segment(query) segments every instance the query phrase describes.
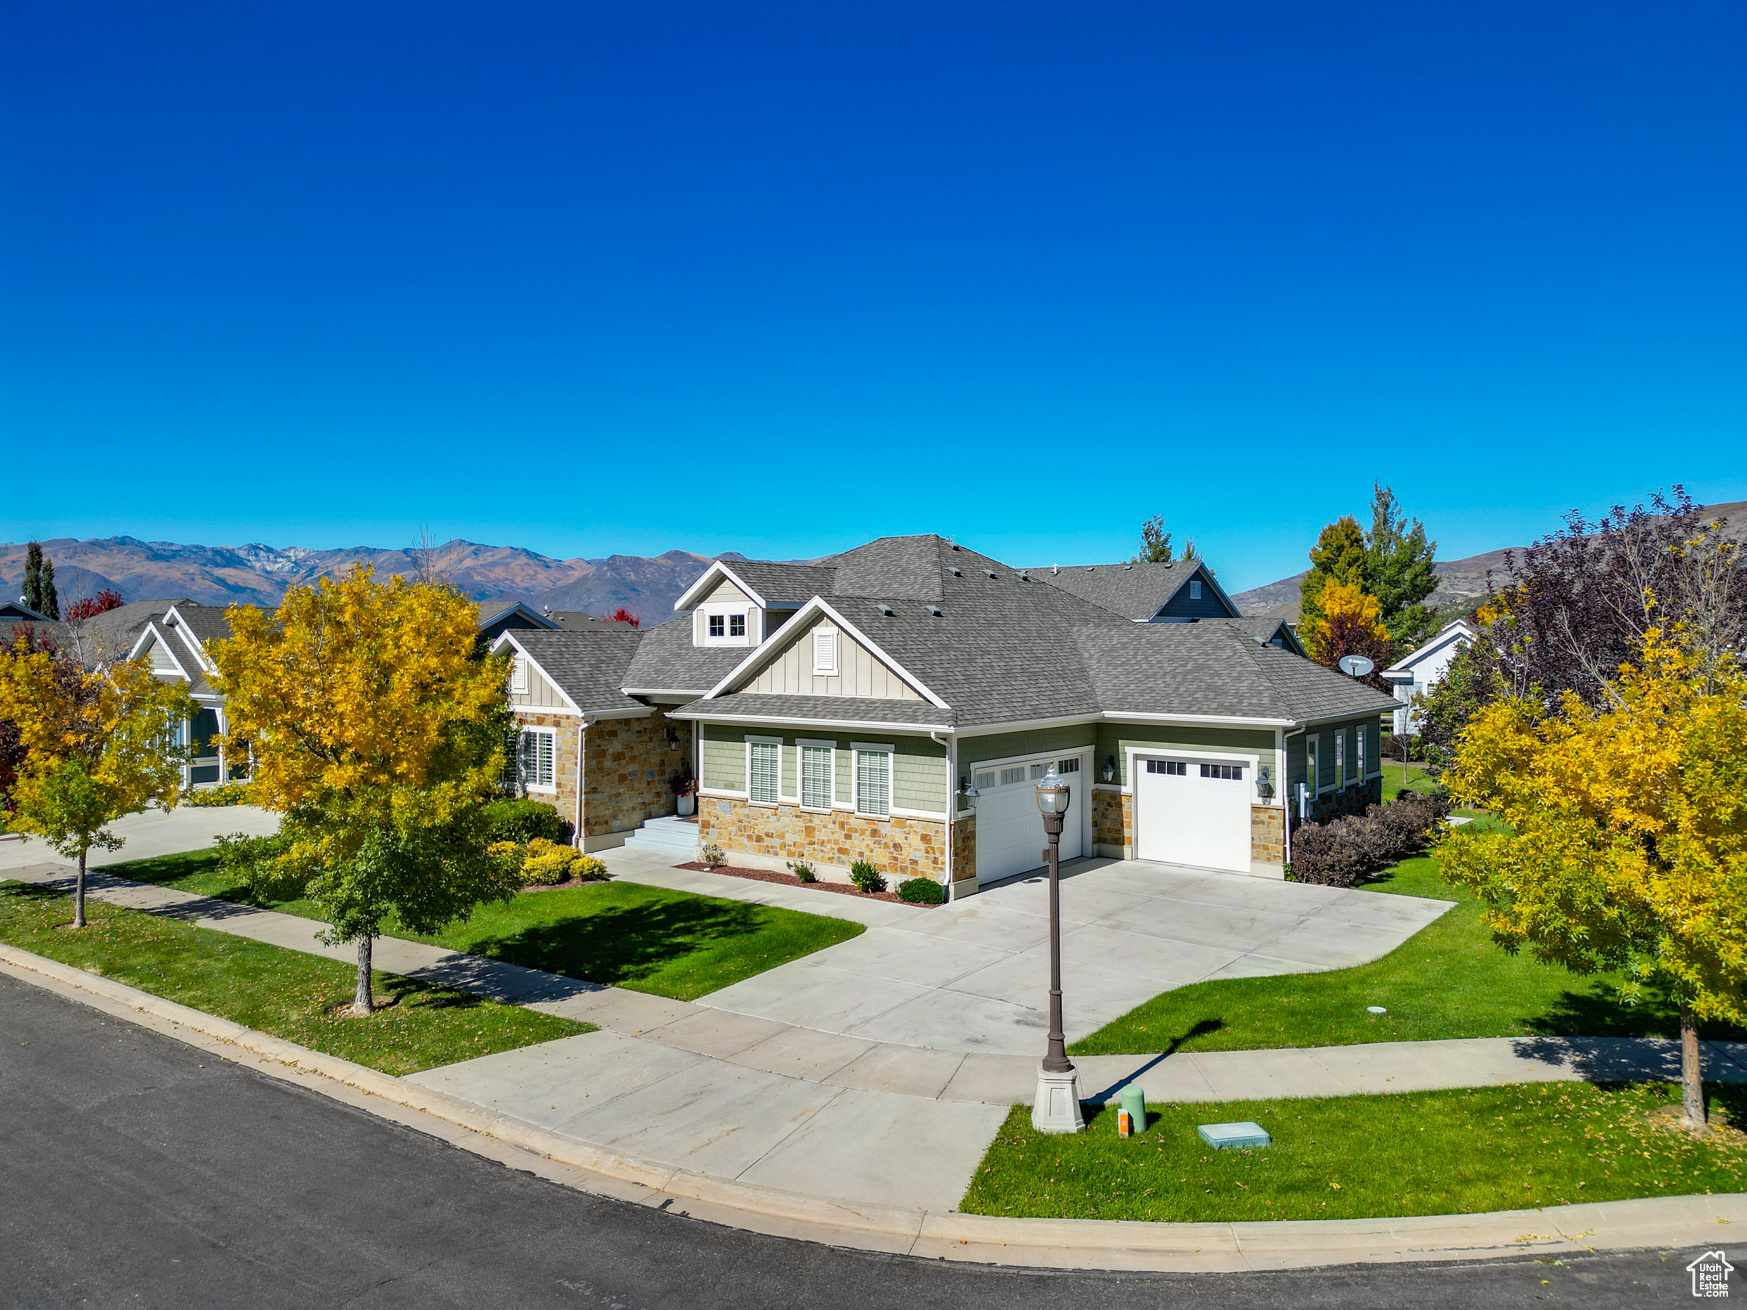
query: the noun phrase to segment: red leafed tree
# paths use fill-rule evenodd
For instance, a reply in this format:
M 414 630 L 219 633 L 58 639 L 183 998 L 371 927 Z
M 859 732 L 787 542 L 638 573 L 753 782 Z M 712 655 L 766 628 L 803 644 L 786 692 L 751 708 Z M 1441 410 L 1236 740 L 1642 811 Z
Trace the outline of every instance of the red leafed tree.
M 76 601 L 64 611 L 63 619 L 67 621 L 77 621 L 91 618 L 120 607 L 124 603 L 121 596 L 113 590 L 107 588 L 99 591 L 95 596 Z
M 627 623 L 634 628 L 640 628 L 640 618 L 621 606 L 611 616 L 611 621 Z

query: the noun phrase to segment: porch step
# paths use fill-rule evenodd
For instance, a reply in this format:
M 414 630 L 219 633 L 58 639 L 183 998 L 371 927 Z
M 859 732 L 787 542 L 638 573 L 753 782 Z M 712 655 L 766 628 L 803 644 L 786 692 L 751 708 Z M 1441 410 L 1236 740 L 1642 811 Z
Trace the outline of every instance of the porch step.
M 697 822 L 672 816 L 648 819 L 626 839 L 626 848 L 644 850 L 689 860 L 695 858 L 699 832 Z

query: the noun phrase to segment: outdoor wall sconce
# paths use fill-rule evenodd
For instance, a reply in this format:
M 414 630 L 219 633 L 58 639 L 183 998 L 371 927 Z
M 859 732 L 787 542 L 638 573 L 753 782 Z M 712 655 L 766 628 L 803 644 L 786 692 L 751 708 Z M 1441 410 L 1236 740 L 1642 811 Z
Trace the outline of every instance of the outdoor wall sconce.
M 961 784 L 961 795 L 964 801 L 964 808 L 975 811 L 976 801 L 980 794 L 977 788 L 971 785 L 968 779 L 962 779 Z
M 1116 776 L 1116 763 L 1114 755 L 1109 755 L 1101 770 L 1104 783 L 1114 783 Z
M 1258 767 L 1256 783 L 1257 795 L 1264 800 L 1272 797 L 1274 793 L 1274 787 L 1272 779 L 1272 766 L 1268 764 L 1260 764 Z

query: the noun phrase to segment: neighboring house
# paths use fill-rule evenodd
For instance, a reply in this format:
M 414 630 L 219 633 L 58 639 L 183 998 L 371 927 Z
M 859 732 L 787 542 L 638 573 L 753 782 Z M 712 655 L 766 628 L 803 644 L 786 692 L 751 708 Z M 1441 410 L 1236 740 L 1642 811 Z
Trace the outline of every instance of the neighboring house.
M 216 669 L 206 649 L 207 642 L 230 637 L 226 607 L 208 606 L 185 600 L 173 603 L 157 617 L 145 622 L 128 652 L 128 658 L 145 658 L 158 678 L 184 682 L 198 709 L 182 724 L 177 745 L 193 747 L 190 760 L 183 768 L 185 788 L 220 785 L 247 775 L 247 761 L 228 758 L 215 739 L 228 729 L 223 698 L 207 680 Z
M 1394 697 L 1401 705 L 1393 713 L 1392 732 L 1398 736 L 1417 731 L 1418 711 L 1411 706 L 1414 699 L 1430 692 L 1438 683 L 1459 651 L 1475 639 L 1476 633 L 1465 620 L 1457 620 L 1447 625 L 1420 647 L 1381 672 L 1380 676 L 1393 684 Z
M 602 627 L 622 628 L 635 626 L 627 623 L 597 618 L 587 613 L 572 611 L 536 610 L 523 602 L 516 602 L 483 617 L 479 625 L 481 636 L 489 643 L 495 643 L 504 631 L 537 629 L 572 631 Z
M 518 788 L 529 796 L 549 802 L 575 824 L 577 844 L 588 851 L 618 844 L 648 819 L 675 813 L 676 798 L 668 785 L 673 778 L 690 775 L 691 726 L 670 722 L 658 707 L 622 692 L 642 635 L 631 625 L 599 621 L 564 630 L 535 627 L 502 631 L 491 649 L 510 656 L 509 701 L 517 723 L 517 741 L 511 765 Z
M 805 859 L 829 875 L 867 858 L 894 880 L 923 875 L 947 883 L 955 896 L 1039 866 L 1044 838 L 1033 786 L 1051 765 L 1075 787 L 1063 856 L 1104 854 L 1279 876 L 1284 855 L 1285 800 L 1295 782 L 1309 782 L 1319 818 L 1381 799 L 1379 722 L 1389 698 L 1303 658 L 1290 632 L 1276 621 L 1243 619 L 1201 562 L 1020 571 L 936 536 L 885 538 L 810 565 L 718 559 L 678 601 L 679 617 L 588 655 L 576 641 L 569 674 L 550 668 L 536 646 L 557 634 L 505 633 L 564 697 L 568 720 L 587 736 L 608 724 L 643 724 L 628 773 L 643 788 L 667 765 L 645 762 L 656 745 L 688 747 L 700 786 L 696 839 L 721 846 L 734 862 L 774 868 Z M 625 799 L 611 829 L 590 821 L 586 841 L 606 846 L 627 837 L 639 808 L 672 809 L 646 792 Z M 618 785 L 584 762 L 579 800 L 585 816 L 596 813 L 596 788 Z M 554 793 L 578 758 L 554 723 Z M 595 662 L 623 659 L 632 650 L 616 684 Z M 545 710 L 518 703 L 524 721 Z
M 14 624 L 18 623 L 45 624 L 54 622 L 19 602 L 0 603 L 0 624 Z

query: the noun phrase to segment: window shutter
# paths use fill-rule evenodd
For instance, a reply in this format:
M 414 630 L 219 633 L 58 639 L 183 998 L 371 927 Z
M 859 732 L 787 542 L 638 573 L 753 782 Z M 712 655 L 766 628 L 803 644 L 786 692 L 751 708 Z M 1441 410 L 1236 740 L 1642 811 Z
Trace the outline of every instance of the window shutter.
M 749 800 L 776 804 L 779 798 L 780 772 L 780 745 L 775 743 L 756 742 L 750 743 Z
M 837 634 L 835 630 L 821 629 L 813 633 L 814 673 L 825 675 L 836 675 L 838 670 L 837 657 Z
M 529 688 L 528 669 L 526 657 L 518 651 L 512 657 L 510 689 L 513 694 L 526 694 Z

